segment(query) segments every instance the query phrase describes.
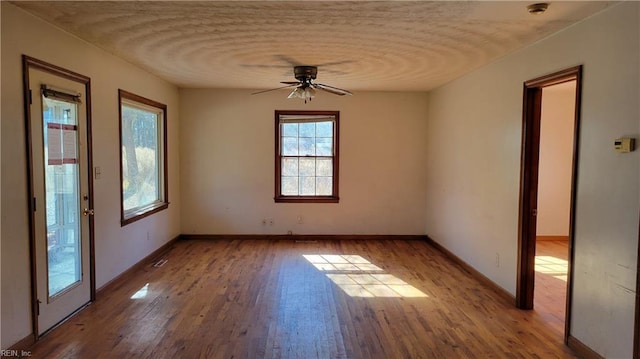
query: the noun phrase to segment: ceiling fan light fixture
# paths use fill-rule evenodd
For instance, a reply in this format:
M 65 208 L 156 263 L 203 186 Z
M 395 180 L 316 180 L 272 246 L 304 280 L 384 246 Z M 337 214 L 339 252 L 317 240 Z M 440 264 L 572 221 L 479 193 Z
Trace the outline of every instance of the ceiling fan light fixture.
M 288 97 L 289 99 L 296 98 L 303 98 L 302 93 L 303 95 L 303 92 L 300 87 L 296 87 L 289 95 Z
M 303 86 L 298 86 L 290 93 L 288 97 L 289 99 L 298 98 L 302 99 L 306 102 L 311 101 L 311 99 L 315 97 L 316 91 L 310 86 L 304 87 L 303 89 Z
M 310 99 L 315 97 L 316 91 L 311 87 L 306 87 L 304 91 L 304 97 Z

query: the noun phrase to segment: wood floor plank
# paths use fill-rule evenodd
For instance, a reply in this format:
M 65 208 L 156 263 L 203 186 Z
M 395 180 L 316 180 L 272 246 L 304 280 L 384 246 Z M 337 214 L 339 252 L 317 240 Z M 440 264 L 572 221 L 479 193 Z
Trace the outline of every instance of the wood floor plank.
M 335 239 L 301 243 L 286 239 L 268 240 L 235 239 L 231 240 L 179 240 L 165 256 L 168 262 L 159 269 L 148 265 L 109 287 L 92 305 L 57 328 L 31 348 L 34 357 L 61 358 L 468 358 L 570 358 L 574 355 L 562 342 L 562 336 L 548 330 L 547 320 L 535 311 L 521 311 L 479 282 L 424 241 L 400 239 L 358 241 Z
M 559 336 L 563 336 L 566 313 L 566 302 L 568 259 L 568 241 L 564 240 L 544 240 L 536 242 L 536 270 L 535 277 L 534 310 L 543 317 L 547 325 Z

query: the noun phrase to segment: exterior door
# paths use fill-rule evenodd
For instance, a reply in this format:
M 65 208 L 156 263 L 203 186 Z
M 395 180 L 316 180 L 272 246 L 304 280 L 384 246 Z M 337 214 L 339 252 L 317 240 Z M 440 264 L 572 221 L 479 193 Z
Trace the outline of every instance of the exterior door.
M 63 77 L 51 72 L 29 67 L 28 80 L 30 93 L 29 122 L 31 145 L 31 178 L 33 199 L 32 208 L 32 241 L 34 252 L 35 307 L 37 335 L 41 335 L 91 301 L 92 297 L 90 242 L 90 218 L 93 214 L 89 184 L 89 158 L 87 108 L 87 97 L 85 84 Z

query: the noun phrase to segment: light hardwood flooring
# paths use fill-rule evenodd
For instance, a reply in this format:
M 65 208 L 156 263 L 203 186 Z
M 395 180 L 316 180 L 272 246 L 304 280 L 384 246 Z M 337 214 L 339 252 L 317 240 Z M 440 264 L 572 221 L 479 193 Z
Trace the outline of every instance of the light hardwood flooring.
M 384 240 L 327 240 L 299 243 L 292 240 L 194 240 L 178 241 L 164 258 L 169 261 L 158 269 L 149 265 L 113 284 L 99 294 L 97 301 L 50 333 L 31 348 L 33 357 L 40 358 L 403 358 L 572 358 L 572 352 L 562 344 L 561 336 L 550 334 L 544 319 L 535 311 L 522 311 L 482 284 L 423 240 Z
M 536 241 L 536 263 L 534 302 L 534 309 L 544 320 L 551 329 L 561 338 L 564 334 L 566 302 L 568 259 L 568 241 Z

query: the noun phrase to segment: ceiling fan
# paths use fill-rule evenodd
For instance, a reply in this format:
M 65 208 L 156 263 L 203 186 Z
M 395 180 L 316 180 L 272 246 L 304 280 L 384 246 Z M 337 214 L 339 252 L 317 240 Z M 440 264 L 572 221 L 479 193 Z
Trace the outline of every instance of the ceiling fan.
M 289 95 L 288 98 L 299 98 L 304 99 L 305 103 L 315 97 L 315 89 L 319 89 L 330 93 L 342 96 L 345 95 L 353 95 L 350 91 L 326 85 L 312 82 L 317 78 L 317 66 L 294 66 L 294 77 L 299 81 L 285 81 L 281 82 L 284 86 L 272 89 L 260 91 L 252 93 L 253 95 L 285 88 L 296 87 Z

